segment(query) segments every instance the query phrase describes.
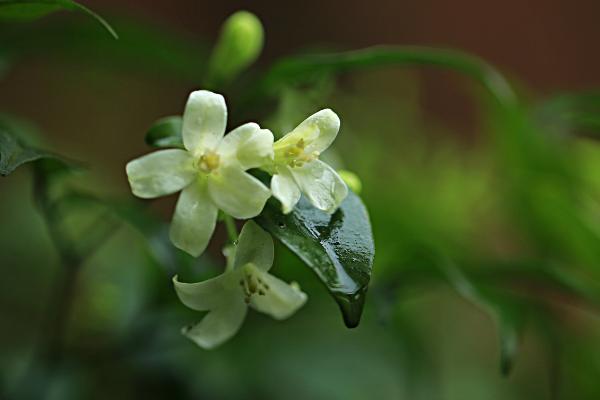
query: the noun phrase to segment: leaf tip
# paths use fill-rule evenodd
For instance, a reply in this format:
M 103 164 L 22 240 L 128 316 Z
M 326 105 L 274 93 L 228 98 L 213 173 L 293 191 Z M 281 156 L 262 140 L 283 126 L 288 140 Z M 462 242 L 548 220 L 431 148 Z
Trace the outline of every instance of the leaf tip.
M 334 293 L 334 297 L 339 307 L 342 314 L 345 326 L 350 329 L 358 327 L 360 323 L 365 302 L 366 292 L 366 287 L 357 292 L 350 295 L 346 293 Z

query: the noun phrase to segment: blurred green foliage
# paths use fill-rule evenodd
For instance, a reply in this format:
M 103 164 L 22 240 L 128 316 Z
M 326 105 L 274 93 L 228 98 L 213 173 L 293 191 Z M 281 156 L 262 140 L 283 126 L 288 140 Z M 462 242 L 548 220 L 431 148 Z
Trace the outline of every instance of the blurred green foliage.
M 278 246 L 276 272 L 286 279 L 300 281 L 310 301 L 295 317 L 282 323 L 253 314 L 235 340 L 212 353 L 199 349 L 179 335 L 179 327 L 199 318 L 177 302 L 168 277 L 175 272 L 191 280 L 218 274 L 223 264 L 217 251 L 196 261 L 169 246 L 164 220 L 154 210 L 128 199 L 122 187 L 117 198 L 104 198 L 102 180 L 69 173 L 52 182 L 39 182 L 48 164 L 33 163 L 33 184 L 53 185 L 44 205 L 30 203 L 32 177 L 22 168 L 2 181 L 0 260 L 3 276 L 0 286 L 0 395 L 9 398 L 223 398 L 361 399 L 370 397 L 420 399 L 599 399 L 600 347 L 598 340 L 600 237 L 599 223 L 600 149 L 597 142 L 598 96 L 592 92 L 525 101 L 494 68 L 476 58 L 458 52 L 414 47 L 382 47 L 351 52 L 289 56 L 265 71 L 249 69 L 223 88 L 233 104 L 235 122 L 256 114 L 277 133 L 285 132 L 310 112 L 329 105 L 342 117 L 338 148 L 324 155 L 334 164 L 356 172 L 362 182 L 362 195 L 371 215 L 377 251 L 362 325 L 353 331 L 344 328 L 320 283 L 289 250 Z M 117 73 L 133 69 L 169 76 L 173 81 L 196 87 L 210 64 L 208 53 L 196 44 L 136 21 L 115 23 L 122 40 L 110 42 L 80 22 L 5 27 L 0 38 L 0 62 L 14 68 L 43 49 L 48 54 L 95 63 L 102 48 L 102 67 Z M 414 68 L 424 65 L 453 70 L 469 78 L 461 81 L 474 95 L 480 112 L 477 143 L 466 145 L 452 129 L 422 113 L 419 103 L 419 80 Z M 52 334 L 52 297 L 62 298 L 64 277 L 58 257 L 77 260 L 80 272 L 69 285 L 71 307 L 64 318 L 60 354 L 45 355 Z M 70 241 L 85 238 L 85 245 L 66 255 L 50 245 L 58 236 Z M 39 211 L 59 219 L 60 232 L 46 232 Z M 410 74 L 391 73 L 398 66 L 409 67 Z M 124 133 L 115 125 L 114 140 Z M 473 81 L 486 90 L 473 89 Z
M 71 10 L 83 12 L 93 18 L 103 26 L 113 38 L 118 39 L 118 36 L 115 31 L 102 17 L 83 5 L 72 0 L 2 0 L 0 3 L 0 19 L 7 20 L 24 21 L 28 21 L 40 18 L 57 11 L 66 10 Z

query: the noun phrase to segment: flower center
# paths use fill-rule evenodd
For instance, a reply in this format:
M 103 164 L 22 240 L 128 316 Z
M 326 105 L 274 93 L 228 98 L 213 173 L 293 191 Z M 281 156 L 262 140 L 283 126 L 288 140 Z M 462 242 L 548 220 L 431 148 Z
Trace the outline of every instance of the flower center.
M 263 296 L 268 292 L 270 288 L 268 284 L 250 270 L 246 268 L 243 276 L 239 283 L 241 287 L 244 294 L 244 299 L 247 304 L 250 303 L 252 296 L 256 295 Z
M 208 151 L 208 152 L 204 154 L 198 159 L 197 163 L 197 167 L 204 172 L 209 173 L 219 167 L 220 161 L 220 157 L 217 153 L 212 151 Z
M 291 167 L 301 167 L 306 163 L 316 160 L 320 155 L 318 151 L 314 151 L 309 153 L 305 150 L 306 144 L 302 138 L 295 143 L 279 146 L 275 145 L 275 157 L 276 163 L 281 163 L 286 164 Z

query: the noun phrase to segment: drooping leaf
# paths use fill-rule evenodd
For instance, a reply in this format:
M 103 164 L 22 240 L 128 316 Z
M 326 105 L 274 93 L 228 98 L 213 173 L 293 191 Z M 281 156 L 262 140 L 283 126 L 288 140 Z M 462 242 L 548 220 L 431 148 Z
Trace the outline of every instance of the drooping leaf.
M 47 154 L 31 149 L 22 147 L 15 138 L 4 131 L 0 131 L 0 175 L 6 176 L 15 170 L 16 168 L 25 163 L 33 161 L 45 156 Z
M 262 214 L 256 218 L 257 222 L 298 256 L 314 271 L 336 300 L 342 312 L 347 327 L 354 327 L 359 324 L 370 279 L 374 255 L 374 245 L 369 217 L 366 208 L 358 196 L 350 192 L 338 210 L 332 216 L 313 207 L 306 199 L 302 198 L 293 211 L 286 215 L 282 214 L 279 203 L 272 200 L 268 202 Z
M 52 152 L 41 149 L 42 145 L 38 145 L 40 133 L 33 124 L 28 121 L 5 114 L 0 114 L 0 176 L 6 176 L 22 165 L 27 163 L 36 162 L 38 168 L 40 172 L 47 176 L 57 176 L 65 172 L 75 170 L 80 168 L 81 164 Z
M 100 16 L 96 13 L 83 5 L 71 0 L 0 0 L 0 19 L 9 20 L 22 20 L 26 21 L 40 18 L 54 12 L 63 10 L 74 11 L 79 11 L 84 13 L 93 18 L 98 22 L 117 40 L 118 36 L 114 29 Z
M 57 163 L 63 165 L 69 165 L 70 162 L 55 154 L 28 146 L 11 134 L 4 128 L 0 125 L 0 176 L 7 176 L 20 166 L 24 164 L 44 159 L 54 160 L 51 166 L 54 170 Z
M 303 55 L 285 58 L 274 64 L 261 81 L 256 82 L 258 95 L 273 94 L 288 86 L 310 82 L 325 75 L 386 66 L 432 66 L 456 71 L 474 79 L 483 85 L 499 103 L 506 105 L 514 103 L 516 99 L 511 87 L 501 74 L 493 67 L 477 57 L 457 51 L 424 47 L 408 46 L 379 46 L 347 52 Z M 249 97 L 248 101 L 254 101 Z
M 157 120 L 148 131 L 145 138 L 146 143 L 151 146 L 161 148 L 165 147 L 170 148 L 168 147 L 184 148 L 182 136 L 182 116 L 170 116 Z
M 500 369 L 503 375 L 508 375 L 514 366 L 514 361 L 518 351 L 520 338 L 523 327 L 524 309 L 519 305 L 505 300 L 486 292 L 480 288 L 465 274 L 457 267 L 450 263 L 444 263 L 441 268 L 443 273 L 450 284 L 460 295 L 477 306 L 490 315 L 496 324 L 498 332 L 500 347 Z

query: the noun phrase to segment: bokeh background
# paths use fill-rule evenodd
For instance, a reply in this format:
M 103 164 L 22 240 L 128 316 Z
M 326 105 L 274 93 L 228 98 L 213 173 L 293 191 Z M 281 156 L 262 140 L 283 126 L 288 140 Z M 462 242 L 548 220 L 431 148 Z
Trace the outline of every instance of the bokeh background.
M 478 1 L 371 1 L 235 2 L 107 0 L 85 2 L 112 23 L 122 38 L 115 42 L 90 18 L 73 13 L 54 14 L 35 22 L 1 27 L 0 54 L 10 55 L 0 78 L 0 111 L 35 124 L 35 139 L 51 149 L 86 164 L 86 171 L 70 178 L 73 186 L 113 198 L 130 198 L 123 165 L 151 149 L 143 142 L 146 130 L 160 117 L 181 113 L 189 92 L 202 87 L 202 74 L 223 20 L 239 9 L 251 10 L 263 21 L 266 37 L 261 58 L 232 85 L 223 89 L 235 120 L 257 120 L 280 134 L 320 108 L 331 107 L 341 116 L 342 128 L 328 159 L 362 177 L 362 197 L 370 211 L 377 248 L 371 287 L 361 326 L 348 331 L 335 305 L 317 279 L 287 250 L 278 245 L 275 271 L 284 278 L 298 281 L 309 295 L 309 303 L 288 321 L 279 322 L 251 313 L 239 335 L 215 351 L 203 351 L 179 334 L 179 328 L 202 317 L 178 303 L 169 278 L 174 271 L 198 278 L 217 274 L 222 266 L 219 248 L 225 237 L 220 229 L 207 256 L 166 266 L 154 259 L 145 236 L 128 224 L 120 225 L 79 270 L 66 316 L 60 361 L 49 368 L 37 355 L 48 333 L 48 314 L 64 273 L 31 195 L 31 172 L 23 167 L 0 182 L 0 398 L 97 399 L 113 398 L 242 399 L 260 398 L 337 399 L 597 399 L 600 395 L 598 252 L 599 150 L 594 138 L 577 136 L 571 126 L 537 118 L 538 107 L 564 93 L 593 90 L 600 85 L 599 23 L 600 3 L 592 0 Z M 236 113 L 245 88 L 280 58 L 296 54 L 348 50 L 378 45 L 423 45 L 456 49 L 481 57 L 507 75 L 522 100 L 522 112 L 535 128 L 525 131 L 533 140 L 520 142 L 509 132 L 516 126 L 494 116 L 480 87 L 469 79 L 443 69 L 387 66 L 322 77 L 305 85 L 286 87 L 252 117 Z M 148 203 L 149 215 L 168 223 L 175 197 Z M 73 225 L 93 230 L 97 210 L 85 206 L 73 211 Z

